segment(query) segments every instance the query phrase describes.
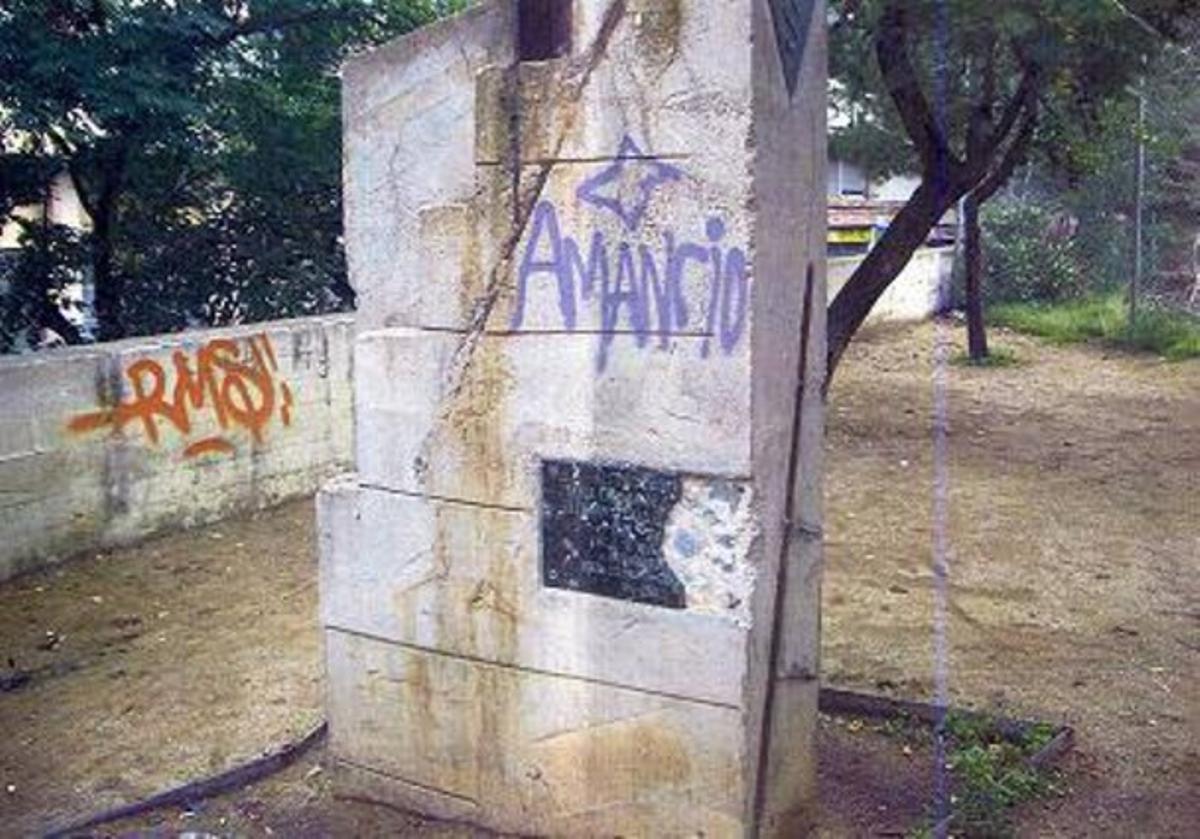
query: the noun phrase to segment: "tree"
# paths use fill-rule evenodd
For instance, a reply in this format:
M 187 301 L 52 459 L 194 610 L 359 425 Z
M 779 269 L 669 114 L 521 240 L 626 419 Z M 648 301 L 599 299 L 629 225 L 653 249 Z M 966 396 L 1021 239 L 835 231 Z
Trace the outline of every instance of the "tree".
M 91 224 L 73 245 L 61 231 L 27 231 L 25 266 L 11 280 L 29 316 L 55 308 L 43 304 L 76 274 L 60 269 L 73 263 L 85 266 L 93 285 L 100 338 L 273 315 L 282 316 L 346 305 L 350 297 L 340 242 L 340 128 L 335 70 L 349 48 L 386 39 L 432 19 L 435 4 L 420 0 L 11 0 L 0 7 L 0 122 L 10 154 L 0 159 L 0 211 L 8 212 L 31 165 L 68 173 Z
M 831 53 L 834 103 L 845 111 L 849 125 L 833 137 L 835 152 L 867 163 L 873 174 L 909 169 L 920 171 L 921 184 L 831 304 L 829 311 L 829 377 L 833 374 L 845 348 L 874 305 L 945 213 L 966 196 L 968 223 L 976 219 L 968 239 L 978 242 L 977 208 L 1004 185 L 1035 139 L 1040 116 L 1048 106 L 1083 122 L 1098 105 L 1120 92 L 1142 67 L 1142 57 L 1156 53 L 1159 33 L 1170 35 L 1193 13 L 1191 0 L 1004 0 L 834 0 Z M 982 327 L 978 293 L 972 318 Z M 980 283 L 977 247 L 973 283 Z

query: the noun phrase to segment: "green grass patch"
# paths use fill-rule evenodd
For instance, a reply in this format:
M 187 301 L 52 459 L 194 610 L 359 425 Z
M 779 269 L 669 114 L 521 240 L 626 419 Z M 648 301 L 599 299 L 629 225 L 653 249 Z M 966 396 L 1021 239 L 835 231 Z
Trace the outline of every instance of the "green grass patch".
M 1057 344 L 1097 341 L 1134 350 L 1148 352 L 1173 360 L 1200 358 L 1200 320 L 1180 312 L 1148 307 L 1143 308 L 1133 324 L 1129 323 L 1127 303 L 1121 295 L 1114 294 L 1052 304 L 1034 303 L 1012 303 L 993 306 L 988 317 L 993 324 L 1040 337 Z
M 1015 806 L 1054 793 L 1056 789 L 1055 776 L 1052 772 L 1031 767 L 1028 759 L 1050 742 L 1054 735 L 1053 726 L 1042 724 L 1032 725 L 1017 736 L 1004 734 L 995 720 L 986 715 L 951 713 L 946 718 L 947 756 L 951 777 L 951 835 L 967 837 L 1005 837 L 1013 835 L 1012 815 Z M 927 826 L 911 833 L 910 837 L 932 837 L 932 828 Z
M 983 359 L 978 361 L 971 359 L 967 351 L 956 353 L 951 359 L 951 364 L 964 367 L 991 368 L 1006 368 L 1020 366 L 1023 362 L 1016 353 L 1009 348 L 1001 346 L 989 347 L 989 354 Z

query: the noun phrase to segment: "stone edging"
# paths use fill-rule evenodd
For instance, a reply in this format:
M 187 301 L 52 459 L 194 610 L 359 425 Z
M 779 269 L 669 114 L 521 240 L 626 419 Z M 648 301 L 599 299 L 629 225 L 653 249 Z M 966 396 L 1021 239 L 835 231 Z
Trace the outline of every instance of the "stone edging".
M 290 742 L 279 749 L 217 775 L 189 783 L 154 795 L 142 801 L 117 807 L 63 828 L 52 829 L 45 834 L 45 839 L 64 839 L 99 825 L 140 815 L 160 807 L 181 806 L 241 788 L 277 773 L 295 762 L 316 746 L 324 741 L 328 732 L 328 724 L 323 721 L 298 741 Z

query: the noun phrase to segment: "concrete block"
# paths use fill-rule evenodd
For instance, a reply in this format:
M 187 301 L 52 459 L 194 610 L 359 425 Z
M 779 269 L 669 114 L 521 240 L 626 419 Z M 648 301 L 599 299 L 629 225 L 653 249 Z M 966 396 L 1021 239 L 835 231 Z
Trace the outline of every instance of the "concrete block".
M 354 358 L 358 483 L 339 484 L 321 496 L 322 618 L 327 627 L 334 754 L 363 788 L 402 803 L 521 833 L 581 835 L 785 835 L 811 818 L 816 681 L 804 667 L 816 665 L 820 553 L 810 542 L 784 550 L 789 524 L 819 541 L 824 321 L 824 5 L 708 0 L 575 0 L 570 54 L 549 62 L 513 62 L 511 30 L 494 27 L 516 4 L 501 2 L 354 64 L 347 76 L 347 217 L 351 270 L 364 308 Z M 427 165 L 411 163 L 412 150 L 431 147 Z M 771 644 L 777 623 L 788 637 Z
M 349 65 L 346 72 L 347 229 L 351 275 L 360 295 L 360 325 L 368 330 L 386 326 L 423 326 L 465 330 L 489 281 L 507 295 L 489 328 L 506 329 L 514 320 L 512 297 L 540 203 L 550 203 L 563 217 L 564 232 L 588 254 L 594 232 L 603 235 L 613 251 L 611 273 L 618 274 L 620 231 L 589 223 L 593 213 L 573 214 L 577 190 L 620 157 L 655 158 L 679 196 L 648 206 L 644 235 L 627 237 L 641 273 L 641 246 L 649 248 L 666 280 L 664 236 L 707 248 L 710 219 L 725 226 L 720 249 L 746 248 L 745 207 L 751 202 L 745 173 L 750 165 L 749 53 L 729 46 L 749 43 L 749 21 L 720 1 L 651 3 L 631 2 L 607 45 L 600 44 L 599 6 L 581 6 L 576 17 L 577 60 L 512 65 L 503 32 L 507 4 L 483 5 L 476 16 L 456 22 L 460 31 L 451 39 L 445 26 Z M 613 180 L 599 194 L 635 199 L 641 173 L 656 160 L 628 160 L 626 178 Z M 694 278 L 682 285 L 696 293 L 689 332 L 706 323 L 704 282 Z M 580 330 L 601 319 L 598 307 L 580 304 Z M 532 317 L 527 328 L 562 328 L 560 315 L 545 320 Z M 724 55 L 713 64 L 690 58 L 692 50 Z M 515 234 L 522 242 L 513 253 L 503 244 Z M 467 70 L 479 75 L 475 85 L 463 83 Z M 708 141 L 717 125 L 726 142 Z M 471 153 L 477 167 L 463 165 L 462 154 Z M 701 271 L 695 260 L 683 273 Z M 597 61 L 600 52 L 620 60 Z
M 798 837 L 811 835 L 817 825 L 818 806 L 817 795 L 817 763 L 812 760 L 797 760 L 796 754 L 815 754 L 818 713 L 819 682 L 815 679 L 781 679 L 776 682 L 772 701 L 768 768 L 765 780 L 766 792 L 764 796 L 765 807 L 759 821 L 759 835 L 767 837 Z
M 600 151 L 601 161 L 550 166 L 543 172 L 523 170 L 523 182 L 536 180 L 537 194 L 527 204 L 516 249 L 501 282 L 496 314 L 488 323 L 490 330 L 636 334 L 654 341 L 670 335 L 710 335 L 725 352 L 735 347 L 750 331 L 751 298 L 755 289 L 748 253 L 749 237 L 743 206 L 750 198 L 747 190 L 713 177 L 703 161 L 654 149 L 628 135 Z
M 364 328 L 408 324 L 392 316 L 412 306 L 410 296 L 423 293 L 409 278 L 420 277 L 424 283 L 444 287 L 458 280 L 456 269 L 447 263 L 422 263 L 420 210 L 468 200 L 474 194 L 475 74 L 488 65 L 511 63 L 514 2 L 483 3 L 450 21 L 442 22 L 349 62 L 344 69 L 345 205 L 348 262 L 351 281 L 357 292 L 361 323 Z
M 752 527 L 737 528 L 738 515 L 717 519 L 736 497 L 743 521 L 750 521 L 751 498 L 723 483 L 717 489 L 693 479 L 665 534 L 664 555 L 686 587 L 687 609 L 668 609 L 545 586 L 537 518 L 527 513 L 422 499 L 340 483 L 320 494 L 321 620 L 330 627 L 469 658 L 735 707 L 741 703 L 749 600 L 755 580 Z
M 521 121 L 521 142 L 516 145 L 525 161 L 586 159 L 614 148 L 631 126 L 643 131 L 660 151 L 672 146 L 735 164 L 714 170 L 736 179 L 743 170 L 736 162 L 752 116 L 746 92 L 751 87 L 750 22 L 744 9 L 719 0 L 629 0 L 606 41 L 604 29 L 611 4 L 594 2 L 575 4 L 572 59 L 525 65 L 518 70 L 524 81 L 519 101 L 531 118 Z M 729 131 L 720 142 L 706 141 L 717 126 Z M 503 160 L 503 142 L 486 151 Z
M 369 790 L 384 800 L 446 814 L 460 814 L 493 829 L 539 835 L 705 836 L 732 837 L 744 835 L 740 712 L 566 677 L 493 665 L 387 643 L 334 630 L 327 633 L 331 751 L 338 760 L 370 770 Z
M 528 510 L 533 508 L 539 458 L 624 462 L 684 472 L 741 477 L 750 473 L 749 396 L 744 377 L 749 361 L 744 351 L 729 356 L 711 347 L 706 359 L 704 338 L 675 338 L 664 349 L 654 346 L 639 347 L 632 336 L 616 336 L 606 348 L 604 336 L 582 335 L 484 336 L 479 342 L 464 377 L 453 382 L 454 356 L 464 340 L 460 335 L 409 330 L 387 330 L 360 335 L 356 353 L 357 451 L 363 483 L 407 492 Z M 596 371 L 601 353 L 607 354 L 604 372 Z

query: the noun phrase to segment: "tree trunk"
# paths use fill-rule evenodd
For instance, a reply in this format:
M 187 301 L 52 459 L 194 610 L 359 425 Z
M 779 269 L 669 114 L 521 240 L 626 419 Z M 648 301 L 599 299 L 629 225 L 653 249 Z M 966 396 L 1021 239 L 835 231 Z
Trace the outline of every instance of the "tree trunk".
M 981 363 L 988 357 L 988 351 L 984 315 L 982 284 L 983 259 L 979 215 L 979 201 L 974 193 L 967 195 L 963 202 L 965 237 L 964 251 L 966 286 L 966 307 L 969 357 L 972 362 Z
M 1031 140 L 1036 125 L 1038 95 L 1045 82 L 1037 65 L 1018 60 L 1024 69 L 1016 92 L 1006 100 L 998 119 L 992 117 L 997 103 L 986 101 L 976 104 L 975 119 L 967 137 L 965 161 L 957 159 L 952 152 L 944 119 L 931 107 L 909 54 L 910 31 L 915 19 L 906 0 L 886 0 L 875 39 L 876 55 L 883 80 L 907 133 L 922 160 L 923 182 L 888 228 L 882 239 L 863 261 L 829 307 L 829 343 L 825 391 L 848 344 L 886 288 L 897 277 L 942 215 L 969 190 L 978 189 L 982 201 L 1006 181 Z
M 121 177 L 110 175 L 105 181 L 91 214 L 93 222 L 91 256 L 92 280 L 95 290 L 95 311 L 98 328 L 98 341 L 109 341 L 125 337 L 125 328 L 121 311 L 121 300 L 123 292 L 121 279 L 114 269 L 114 252 L 113 241 L 115 230 L 116 201 L 119 188 L 116 181 Z
M 959 196 L 956 192 L 936 187 L 928 181 L 921 185 L 893 220 L 878 243 L 867 255 L 828 307 L 828 367 L 826 387 L 851 339 L 880 297 L 908 263 L 916 249 L 924 243 L 930 231 Z

